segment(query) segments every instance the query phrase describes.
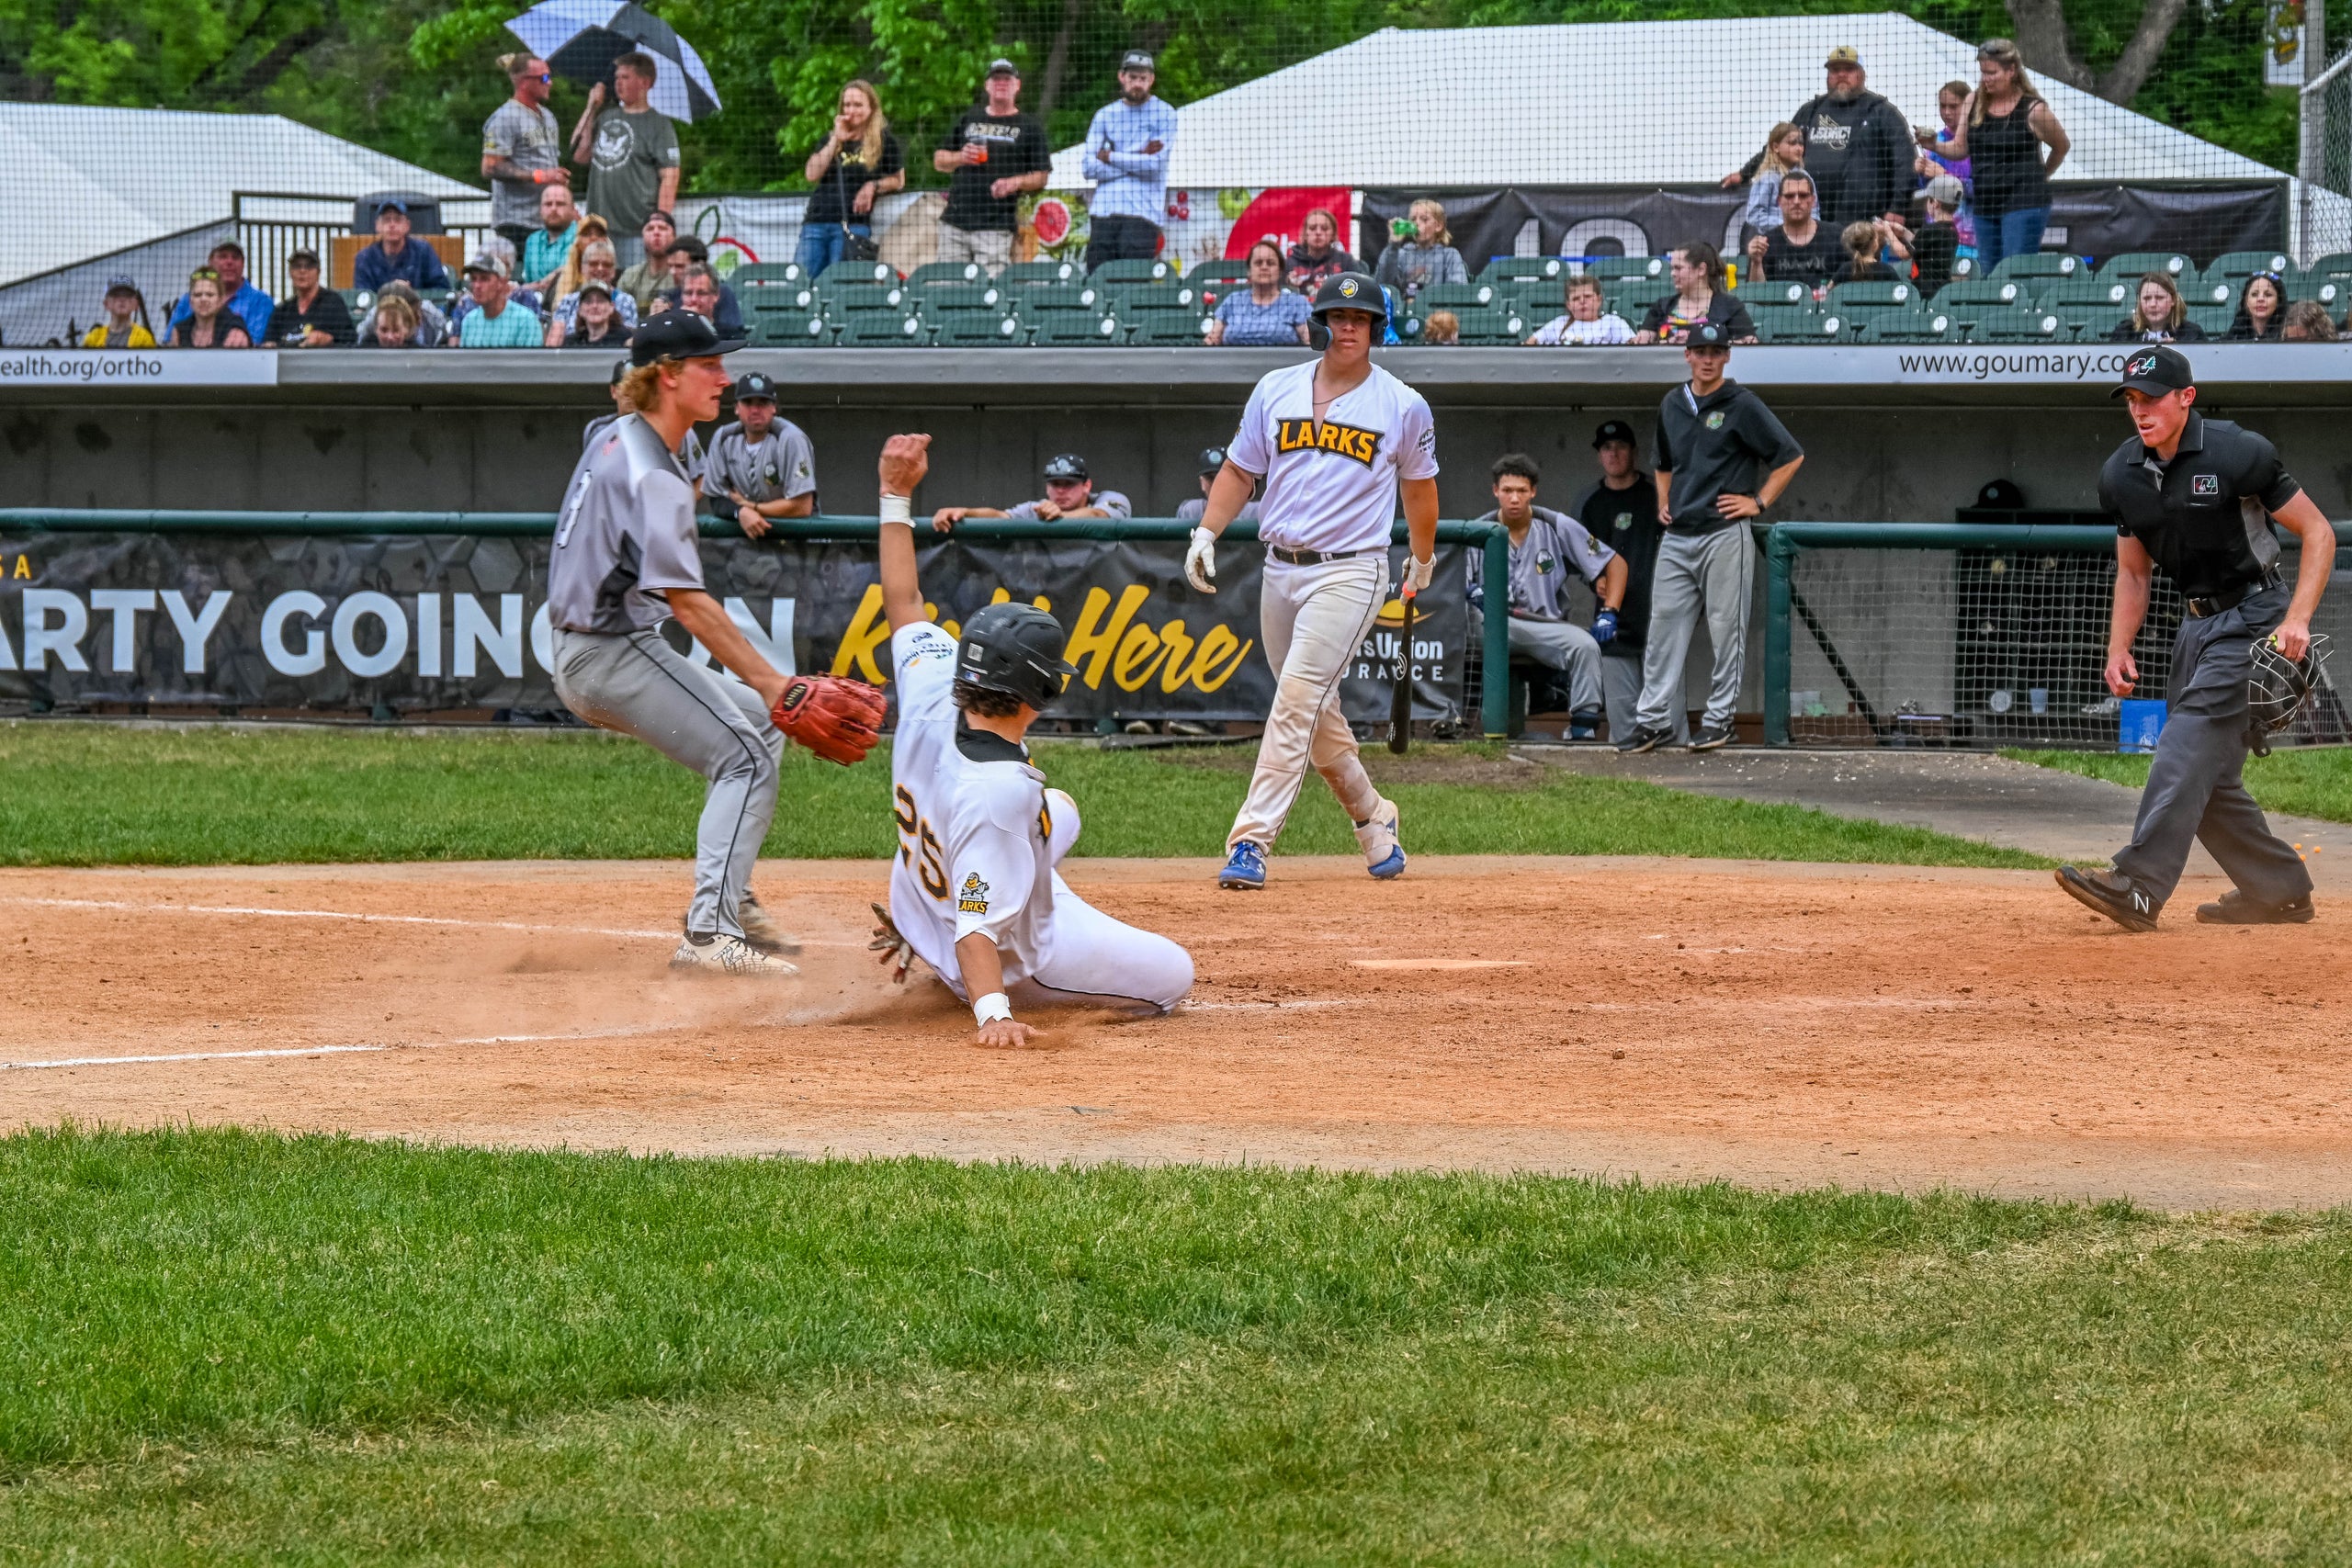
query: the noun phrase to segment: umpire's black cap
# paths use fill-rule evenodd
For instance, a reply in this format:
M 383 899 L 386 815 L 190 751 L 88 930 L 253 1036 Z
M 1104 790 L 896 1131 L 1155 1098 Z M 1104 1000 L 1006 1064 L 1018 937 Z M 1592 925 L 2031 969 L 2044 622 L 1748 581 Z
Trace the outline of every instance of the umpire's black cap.
M 1088 467 L 1080 455 L 1065 453 L 1053 457 L 1044 466 L 1043 478 L 1049 482 L 1080 482 L 1089 479 Z
M 1368 276 L 1353 273 L 1340 273 L 1325 278 L 1317 285 L 1310 312 L 1317 316 L 1340 310 L 1363 311 L 1385 321 L 1388 316 L 1387 302 L 1382 290 Z
M 962 627 L 955 680 L 986 690 L 1010 694 L 1041 710 L 1057 699 L 1075 667 L 1064 660 L 1065 634 L 1054 617 L 1032 605 L 1012 600 L 989 605 L 968 618 Z
M 668 310 L 652 314 L 636 328 L 630 343 L 630 361 L 639 368 L 661 361 L 716 357 L 745 348 L 747 339 L 722 339 L 707 318 L 684 310 Z
M 1227 459 L 1227 450 L 1221 446 L 1211 446 L 1203 450 L 1199 457 L 1199 473 L 1204 476 L 1212 476 L 1221 472 Z
M 2187 356 L 2170 346 L 2155 345 L 2134 350 L 2125 360 L 2122 381 L 2110 392 L 2116 398 L 2132 389 L 2157 397 L 2194 386 L 2193 373 Z

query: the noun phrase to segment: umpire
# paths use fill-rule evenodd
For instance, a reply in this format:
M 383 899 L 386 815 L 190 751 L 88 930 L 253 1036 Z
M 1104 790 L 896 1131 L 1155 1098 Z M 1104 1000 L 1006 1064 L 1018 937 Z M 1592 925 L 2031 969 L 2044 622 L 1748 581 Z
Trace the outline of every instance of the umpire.
M 2185 596 L 2185 612 L 2173 654 L 2167 710 L 2131 842 L 2106 872 L 2061 867 L 2056 879 L 2067 894 L 2132 931 L 2151 931 L 2183 872 L 2192 838 L 2200 840 L 2235 886 L 2218 902 L 2199 906 L 2198 920 L 2222 924 L 2295 923 L 2312 919 L 2312 881 L 2296 851 L 2272 834 L 2241 778 L 2250 742 L 2249 682 L 2256 642 L 2267 638 L 2287 660 L 2302 660 L 2311 644 L 2310 622 L 2334 566 L 2334 528 L 2282 466 L 2271 442 L 2257 434 L 2197 413 L 2190 362 L 2175 348 L 2155 345 L 2132 352 L 2115 394 L 2126 399 L 2137 433 L 2107 459 L 2099 479 L 2102 507 L 2118 522 L 2117 572 L 2105 677 L 2118 697 L 2132 694 L 2140 676 L 2130 649 L 2147 613 L 2152 567 L 2161 567 Z M 2278 564 L 2281 551 L 2271 521 L 2299 535 L 2304 547 L 2291 598 Z

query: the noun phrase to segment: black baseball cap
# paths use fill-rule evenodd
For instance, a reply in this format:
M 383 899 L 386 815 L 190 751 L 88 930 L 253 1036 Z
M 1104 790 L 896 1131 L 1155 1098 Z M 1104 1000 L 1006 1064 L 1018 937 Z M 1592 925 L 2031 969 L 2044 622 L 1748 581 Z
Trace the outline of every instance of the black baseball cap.
M 1086 480 L 1089 477 L 1087 466 L 1082 457 L 1074 454 L 1062 454 L 1053 457 L 1044 467 L 1043 477 L 1050 482 L 1074 482 Z
M 1227 450 L 1220 446 L 1212 446 L 1203 450 L 1199 457 L 1199 472 L 1204 476 L 1220 473 L 1227 459 Z
M 1120 66 L 1121 71 L 1137 70 L 1148 71 L 1157 71 L 1153 57 L 1149 52 L 1140 50 L 1131 50 L 1125 54 Z
M 1317 285 L 1311 307 L 1311 314 L 1319 316 L 1330 311 L 1343 310 L 1363 311 L 1385 321 L 1388 314 L 1386 299 L 1382 290 L 1370 277 L 1355 273 L 1340 273 L 1325 277 Z
M 2134 350 L 2125 360 L 2121 382 L 2109 395 L 2118 398 L 2130 389 L 2160 396 L 2194 386 L 2192 368 L 2187 357 L 2170 346 L 2155 345 Z
M 405 198 L 396 196 L 388 196 L 377 201 L 375 211 L 379 214 L 388 210 L 395 210 L 405 216 L 409 214 L 409 207 Z
M 1707 349 L 1717 349 L 1727 353 L 1731 346 L 1731 336 L 1720 324 L 1709 321 L 1699 323 L 1690 329 L 1683 344 L 1686 350 Z
M 1611 442 L 1621 442 L 1638 446 L 1634 431 L 1627 423 L 1621 420 L 1610 420 L 1599 426 L 1592 444 L 1596 449 Z
M 989 77 L 1004 75 L 1018 76 L 1020 73 L 1014 62 L 1007 58 L 1000 57 L 991 61 L 986 74 Z
M 322 265 L 317 252 L 306 247 L 298 247 L 287 254 L 287 266 L 304 265 L 317 269 Z
M 630 345 L 631 363 L 641 367 L 662 360 L 714 357 L 735 352 L 746 347 L 746 338 L 722 339 L 707 318 L 675 308 L 658 312 L 644 320 L 636 329 Z
M 602 295 L 608 299 L 613 298 L 615 290 L 613 285 L 595 279 L 591 278 L 582 281 L 574 291 L 576 295 L 583 297 L 592 291 Z
M 630 362 L 626 359 L 615 361 L 608 384 L 608 386 L 619 386 L 627 376 L 631 367 Z
M 750 372 L 738 378 L 733 390 L 734 399 L 739 403 L 747 400 L 759 400 L 773 402 L 776 400 L 776 389 L 772 378 L 763 373 Z

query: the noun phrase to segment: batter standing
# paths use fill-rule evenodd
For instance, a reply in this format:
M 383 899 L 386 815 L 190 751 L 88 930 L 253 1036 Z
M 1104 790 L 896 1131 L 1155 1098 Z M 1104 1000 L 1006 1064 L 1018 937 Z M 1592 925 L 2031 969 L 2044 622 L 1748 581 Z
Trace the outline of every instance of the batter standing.
M 666 310 L 650 317 L 634 335 L 624 389 L 633 411 L 591 440 L 568 485 L 550 556 L 548 604 L 556 692 L 574 713 L 591 724 L 636 737 L 709 781 L 697 835 L 695 890 L 672 967 L 736 976 L 789 976 L 797 971 L 775 954 L 788 945 L 751 898 L 749 881 L 775 810 L 784 739 L 769 716 L 787 681 L 757 653 L 705 587 L 698 550 L 694 487 L 678 454 L 695 422 L 715 418 L 729 380 L 721 355 L 743 345 L 721 340 L 705 317 Z M 656 629 L 672 617 L 733 673 L 714 671 L 677 654 Z
M 2108 459 L 2100 474 L 2100 502 L 2118 525 L 2117 573 L 2105 680 L 2119 698 L 2132 694 L 2140 677 L 2130 649 L 2146 614 L 2153 568 L 2161 567 L 2185 595 L 2185 614 L 2175 643 L 2167 710 L 2131 841 L 2108 872 L 2061 867 L 2056 879 L 2069 895 L 2133 931 L 2150 931 L 2181 875 L 2192 840 L 2201 840 L 2235 886 L 2217 902 L 2198 907 L 2199 921 L 2226 924 L 2299 923 L 2312 919 L 2312 881 L 2296 850 L 2273 835 L 2241 779 L 2250 742 L 2249 682 L 2255 643 L 2267 638 L 2289 661 L 2304 659 L 2311 641 L 2310 624 L 2334 566 L 2334 530 L 2262 435 L 2197 413 L 2191 365 L 2176 348 L 2156 346 L 2133 351 L 2115 395 L 2127 399 L 2136 433 Z M 2301 564 L 2291 593 L 2280 572 L 2274 521 L 2302 539 Z
M 1185 558 L 1187 578 L 1197 591 L 1214 592 L 1214 545 L 1265 478 L 1259 534 L 1268 549 L 1261 601 L 1261 646 L 1278 681 L 1247 799 L 1231 830 L 1219 886 L 1240 891 L 1263 888 L 1267 858 L 1312 763 L 1347 811 L 1374 878 L 1389 880 L 1406 870 L 1396 807 L 1374 790 L 1337 698 L 1340 678 L 1369 631 L 1388 590 L 1388 544 L 1401 491 L 1409 535 L 1408 587 L 1417 593 L 1431 581 L 1438 507 L 1433 419 L 1425 399 L 1369 359 L 1387 322 L 1384 295 L 1368 276 L 1339 273 L 1319 284 L 1311 310 L 1329 332 L 1322 358 L 1271 372 L 1255 386 Z

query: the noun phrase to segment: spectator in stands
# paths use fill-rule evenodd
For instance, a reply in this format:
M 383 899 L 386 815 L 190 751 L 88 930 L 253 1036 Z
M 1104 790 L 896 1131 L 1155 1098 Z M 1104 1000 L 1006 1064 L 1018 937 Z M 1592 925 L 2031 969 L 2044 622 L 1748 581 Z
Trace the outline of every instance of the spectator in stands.
M 376 241 L 357 253 L 354 264 L 354 288 L 379 294 L 389 283 L 398 280 L 419 291 L 447 291 L 452 286 L 447 269 L 431 245 L 411 243 L 411 220 L 404 199 L 390 197 L 380 203 L 375 216 Z
M 1945 150 L 1956 134 L 1966 109 L 1971 90 L 1965 83 L 1953 80 L 1939 89 L 1938 102 L 1940 124 L 1930 141 L 1924 139 L 1915 168 L 1918 177 L 1930 186 L 1939 176 L 1952 177 L 1961 193 L 1955 199 L 1943 204 L 1955 231 L 1960 255 L 1973 257 L 1977 254 L 1973 211 L 1967 197 L 1973 169 L 1968 158 L 1949 156 Z
M 576 233 L 552 282 L 541 294 L 543 310 L 551 310 L 569 294 L 578 288 L 587 276 L 583 263 L 589 246 L 601 244 L 613 252 L 616 265 L 614 274 L 606 280 L 618 287 L 617 251 L 612 244 L 607 226 L 602 219 L 592 213 L 582 213 L 576 226 Z
M 1920 144 L 1951 159 L 1966 159 L 1972 169 L 1971 189 L 1980 274 L 1989 276 L 2005 256 L 2039 253 L 2052 204 L 2048 182 L 2070 150 L 2068 136 L 2025 72 L 2018 47 L 2009 39 L 1995 38 L 1978 48 L 1980 85 L 1969 98 L 1965 113 L 1944 141 L 1922 131 Z
M 158 346 L 150 323 L 146 303 L 134 279 L 125 274 L 110 277 L 104 300 L 107 320 L 92 327 L 81 342 L 85 348 L 151 348 Z
M 978 263 L 993 275 L 1012 262 L 1019 196 L 1043 190 L 1053 155 L 1042 121 L 1017 107 L 1022 80 L 1012 60 L 992 60 L 984 85 L 984 103 L 967 108 L 951 124 L 933 155 L 934 170 L 950 175 L 949 192 L 940 222 L 936 261 Z
M 452 324 L 449 346 L 472 349 L 544 346 L 544 329 L 535 310 L 518 302 L 508 276 L 508 260 L 487 244 L 464 268 L 468 292 L 475 308 L 459 315 Z
M 674 240 L 669 253 L 671 281 L 657 297 L 656 308 L 694 309 L 685 299 L 687 274 L 698 266 L 709 275 L 716 300 L 712 310 L 702 311 L 720 332 L 731 337 L 742 334 L 741 305 L 730 286 L 717 277 L 716 270 L 709 265 L 707 247 L 699 239 L 690 235 Z
M 208 255 L 207 268 L 216 275 L 224 310 L 241 321 L 249 343 L 257 344 L 267 340 L 269 322 L 276 305 L 270 297 L 256 288 L 246 278 L 246 254 L 242 245 L 232 239 L 216 243 Z M 169 323 L 175 329 L 193 312 L 189 298 L 184 295 L 175 304 Z
M 1453 346 L 1460 344 L 1461 325 L 1458 315 L 1451 310 L 1432 310 L 1425 319 L 1419 337 L 1422 344 L 1431 346 Z
M 2281 342 L 2286 305 L 2284 282 L 2278 273 L 2264 271 L 2250 276 L 2243 287 L 2234 317 L 2227 332 L 2225 340 L 2238 342 Z
M 871 241 L 873 207 L 877 197 L 904 187 L 903 151 L 883 111 L 876 88 L 865 80 L 853 80 L 842 89 L 831 132 L 806 162 L 804 172 L 812 186 L 799 235 L 797 259 L 812 278 L 847 254 L 849 236 Z
M 1950 174 L 1939 174 L 1928 181 L 1922 196 L 1926 219 L 1915 231 L 1910 245 L 1917 282 L 1922 297 L 1929 299 L 1950 281 L 1963 244 L 1953 215 L 1964 199 L 1961 180 Z
M 563 301 L 563 312 L 550 321 L 546 336 L 547 347 L 597 348 L 609 352 L 628 346 L 632 339 L 634 321 L 623 319 L 619 307 L 630 304 L 626 295 L 616 296 L 610 283 L 592 277 Z
M 1617 313 L 1606 311 L 1602 289 L 1599 281 L 1588 275 L 1571 275 L 1565 287 L 1565 313 L 1548 321 L 1524 341 L 1527 344 L 1545 346 L 1627 344 L 1636 342 L 1635 330 Z
M 1381 254 L 1374 278 L 1408 302 L 1431 285 L 1468 282 L 1468 274 L 1462 256 L 1453 246 L 1442 203 L 1426 197 L 1410 203 L 1407 219 L 1391 222 L 1391 241 Z
M 286 264 L 293 293 L 277 305 L 270 322 L 266 341 L 272 344 L 291 347 L 355 347 L 358 333 L 347 304 L 340 294 L 322 287 L 322 264 L 315 251 L 298 249 L 289 254 Z
M 588 166 L 587 208 L 606 219 L 624 265 L 639 261 L 638 237 L 653 211 L 673 211 L 681 176 L 679 144 L 673 122 L 649 105 L 648 96 L 659 73 L 653 56 L 635 51 L 619 55 L 614 63 L 612 87 L 618 105 L 608 108 L 605 85 L 600 82 L 591 91 L 585 110 L 574 129 L 571 150 L 572 163 Z
M 631 297 L 639 314 L 650 313 L 658 295 L 672 285 L 669 254 L 677 236 L 671 213 L 659 209 L 648 218 L 640 229 L 639 248 L 642 259 L 623 270 L 618 281 L 620 291 Z M 616 255 L 626 249 L 616 241 Z
M 1783 175 L 1779 197 L 1782 220 L 1780 229 L 1750 240 L 1747 247 L 1753 276 L 1777 282 L 1800 281 L 1818 294 L 1846 260 L 1838 235 L 1818 219 L 1815 185 L 1810 174 L 1800 169 Z
M 1780 227 L 1781 220 L 1778 200 L 1782 177 L 1790 171 L 1803 168 L 1806 145 L 1804 134 L 1796 125 L 1783 121 L 1772 128 L 1750 187 L 1743 214 L 1744 227 L 1757 234 L 1765 234 Z
M 1339 222 L 1329 209 L 1317 209 L 1309 210 L 1302 220 L 1300 241 L 1289 248 L 1286 257 L 1285 283 L 1292 288 L 1310 296 L 1322 278 L 1344 273 L 1364 274 L 1367 269 L 1338 243 Z
M 1724 268 L 1715 249 L 1705 243 L 1693 243 L 1669 254 L 1668 276 L 1677 292 L 1651 304 L 1633 342 L 1642 344 L 1682 343 L 1693 326 L 1713 321 L 1731 343 L 1755 343 L 1755 326 L 1746 309 L 1725 287 Z M 1788 183 L 1784 179 L 1783 206 L 1786 213 Z
M 253 346 L 253 340 L 241 319 L 227 309 L 223 281 L 217 270 L 207 266 L 193 273 L 184 300 L 190 311 L 172 323 L 172 346 L 199 348 L 245 348 Z
M 2207 334 L 2194 322 L 2187 320 L 2186 306 L 2174 278 L 2165 272 L 2150 272 L 2139 281 L 2133 310 L 2108 334 L 2109 341 L 2163 343 L 2206 341 Z
M 1885 97 L 1867 90 L 1865 71 L 1855 49 L 1842 45 L 1831 51 L 1826 62 L 1826 91 L 1799 107 L 1790 118 L 1807 137 L 1805 166 L 1818 184 L 1823 220 L 1838 230 L 1849 222 L 1884 218 L 1901 221 L 1907 213 L 1915 183 L 1913 138 L 1905 118 Z
M 375 308 L 361 330 L 359 346 L 398 348 L 435 346 L 435 341 L 427 341 L 424 334 L 422 315 L 405 285 L 396 285 L 378 299 Z
M 734 337 L 742 334 L 741 307 L 730 288 L 718 278 L 714 270 L 703 263 L 688 263 L 679 266 L 677 290 L 663 295 L 659 302 L 662 307 L 680 309 L 707 317 L 717 330 Z
M 1205 502 L 1215 479 L 1227 463 L 1227 450 L 1219 446 L 1204 449 L 1200 455 L 1198 479 L 1201 493 L 1199 497 L 1182 502 L 1176 510 L 1176 516 L 1180 520 L 1197 523 L 1204 513 Z M 1236 513 L 1236 521 L 1256 522 L 1260 515 L 1259 502 L 1254 496 Z
M 591 241 L 582 250 L 582 278 L 578 288 L 562 294 L 548 310 L 548 346 L 568 345 L 582 293 L 593 287 L 602 288 L 607 302 L 616 312 L 618 330 L 626 336 L 636 325 L 639 315 L 634 299 L 619 287 L 616 254 L 608 240 Z
M 1091 227 L 1084 262 L 1090 273 L 1110 260 L 1157 258 L 1162 243 L 1166 206 L 1166 176 L 1178 126 L 1176 110 L 1152 94 L 1157 73 L 1152 55 L 1140 50 L 1126 52 L 1118 73 L 1122 96 L 1096 112 L 1087 132 L 1082 173 L 1096 185 L 1090 203 Z
M 1601 644 L 1615 637 L 1628 567 L 1574 518 L 1534 503 L 1541 474 L 1532 457 L 1513 452 L 1496 461 L 1491 469 L 1497 508 L 1476 521 L 1502 523 L 1509 536 L 1510 556 L 1507 586 L 1510 652 L 1564 675 L 1567 686 L 1571 739 L 1594 739 L 1604 708 L 1601 677 Z M 1568 577 L 1571 570 L 1591 586 L 1599 607 L 1590 631 L 1569 619 Z M 1466 593 L 1474 611 L 1484 604 L 1484 551 L 1469 551 Z
M 2290 304 L 2286 312 L 2282 336 L 2286 342 L 2336 342 L 2340 335 L 2334 321 L 2324 305 L 2316 300 L 2305 299 Z
M 1846 226 L 1839 238 L 1847 259 L 1833 278 L 1833 283 L 1861 281 L 1892 281 L 1909 278 L 1909 230 L 1880 221 L 1859 221 Z M 1891 254 L 1901 266 L 1891 265 L 1883 255 Z
M 538 209 L 539 222 L 520 246 L 520 263 L 517 275 L 518 285 L 544 296 L 550 294 L 580 229 L 579 213 L 568 186 L 551 184 L 542 190 Z
M 1247 288 L 1228 290 L 1217 302 L 1214 319 L 1208 325 L 1205 341 L 1212 345 L 1246 346 L 1304 346 L 1308 341 L 1309 303 L 1306 297 L 1283 288 L 1283 251 L 1272 241 L 1261 239 L 1249 251 Z
M 1638 470 L 1635 431 L 1623 421 L 1610 420 L 1600 426 L 1593 440 L 1602 478 L 1586 495 L 1575 513 L 1591 536 L 1611 548 L 1628 569 L 1613 637 L 1601 643 L 1601 682 L 1611 742 L 1623 740 L 1635 730 L 1652 588 L 1659 547 L 1665 535 L 1653 479 Z M 1677 744 L 1688 740 L 1688 712 L 1680 702 L 1670 705 L 1669 723 Z
M 738 378 L 734 391 L 736 420 L 720 427 L 709 444 L 703 485 L 713 515 L 735 521 L 748 537 L 758 539 L 771 532 L 774 519 L 805 517 L 815 513 L 817 496 L 812 445 L 802 429 L 777 415 L 775 385 L 769 377 L 753 371 Z
M 933 529 L 944 534 L 967 518 L 1003 518 L 1049 521 L 1086 517 L 1128 518 L 1134 514 L 1127 496 L 1114 491 L 1097 491 L 1091 486 L 1084 458 L 1071 453 L 1054 457 L 1043 468 L 1046 496 L 1002 510 L 981 507 L 942 507 L 933 513 Z
M 570 173 L 562 165 L 562 144 L 559 123 L 548 106 L 553 77 L 549 62 L 537 56 L 519 52 L 502 56 L 497 62 L 510 79 L 513 94 L 484 122 L 481 174 L 492 186 L 492 224 L 495 231 L 520 247 L 537 226 L 541 190 L 554 185 L 569 186 Z

